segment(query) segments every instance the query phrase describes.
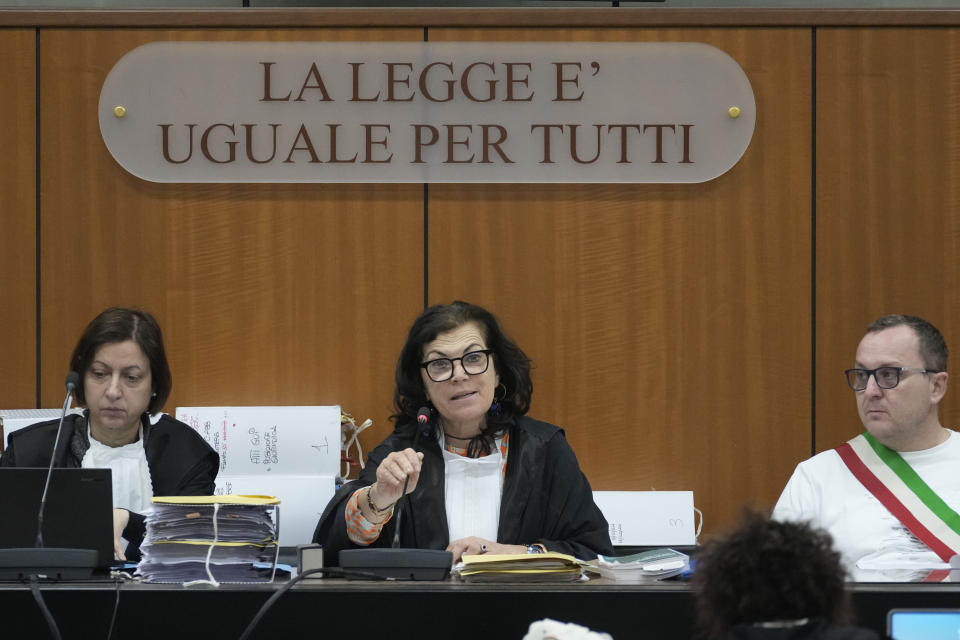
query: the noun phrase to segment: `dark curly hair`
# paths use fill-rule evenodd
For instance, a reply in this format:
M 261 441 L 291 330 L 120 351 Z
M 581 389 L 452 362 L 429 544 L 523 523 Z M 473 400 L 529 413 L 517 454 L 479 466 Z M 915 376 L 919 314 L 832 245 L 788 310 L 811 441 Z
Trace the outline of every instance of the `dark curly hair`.
M 123 342 L 130 340 L 136 342 L 149 361 L 152 384 L 152 393 L 147 412 L 151 414 L 158 413 L 168 398 L 172 387 L 172 378 L 164 348 L 161 330 L 157 322 L 151 314 L 141 309 L 114 307 L 102 312 L 90 322 L 79 339 L 70 359 L 70 368 L 84 378 L 98 349 L 105 344 Z M 76 390 L 77 403 L 86 407 L 84 385 L 80 384 Z
M 467 455 L 473 457 L 492 452 L 496 437 L 501 436 L 517 419 L 528 411 L 533 390 L 530 375 L 530 361 L 521 349 L 505 335 L 494 315 L 482 307 L 461 301 L 456 301 L 450 304 L 435 305 L 428 308 L 414 321 L 397 362 L 395 377 L 394 407 L 396 412 L 391 418 L 395 423 L 395 430 L 413 430 L 419 408 L 426 405 L 433 409 L 427 397 L 421 375 L 421 366 L 424 347 L 442 333 L 452 331 L 470 322 L 476 323 L 483 333 L 487 348 L 493 351 L 492 363 L 503 387 L 502 396 L 497 392 L 499 411 L 488 412 L 484 430 L 468 443 Z
M 751 511 L 744 513 L 741 524 L 731 532 L 707 542 L 698 555 L 693 581 L 699 630 L 705 637 L 720 637 L 736 625 L 778 620 L 820 619 L 830 623 L 845 624 L 850 621 L 850 603 L 844 587 L 845 575 L 839 553 L 833 549 L 831 535 L 806 523 L 774 521 L 762 513 Z

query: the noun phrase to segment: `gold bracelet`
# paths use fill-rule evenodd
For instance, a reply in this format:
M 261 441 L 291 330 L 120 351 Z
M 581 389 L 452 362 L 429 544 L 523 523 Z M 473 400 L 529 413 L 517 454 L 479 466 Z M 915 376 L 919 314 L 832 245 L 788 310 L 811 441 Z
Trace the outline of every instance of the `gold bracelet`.
M 367 499 L 367 504 L 373 513 L 378 515 L 386 512 L 392 509 L 393 505 L 392 504 L 382 509 L 377 507 L 374 503 L 371 496 L 372 490 L 372 485 L 367 487 L 366 497 Z

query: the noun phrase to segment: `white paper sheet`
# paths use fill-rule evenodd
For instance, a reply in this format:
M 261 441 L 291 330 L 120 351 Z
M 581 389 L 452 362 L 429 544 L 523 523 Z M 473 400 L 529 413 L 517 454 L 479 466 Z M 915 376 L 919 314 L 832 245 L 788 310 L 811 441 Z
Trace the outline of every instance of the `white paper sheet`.
M 693 491 L 594 491 L 594 500 L 603 513 L 609 524 L 611 541 L 616 546 L 672 546 L 695 545 Z
M 336 406 L 280 406 L 276 407 L 177 407 L 176 418 L 195 428 L 220 455 L 220 475 L 318 475 L 335 476 L 339 472 L 340 456 L 340 408 Z

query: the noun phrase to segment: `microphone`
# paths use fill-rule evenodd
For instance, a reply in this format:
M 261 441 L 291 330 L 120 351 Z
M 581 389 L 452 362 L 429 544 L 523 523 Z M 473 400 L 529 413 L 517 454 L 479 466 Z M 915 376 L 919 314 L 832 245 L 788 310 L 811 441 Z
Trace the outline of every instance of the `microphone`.
M 48 469 L 43 492 L 41 498 L 37 521 L 37 534 L 35 546 L 39 548 L 44 546 L 42 533 L 43 525 L 43 518 L 46 505 L 48 492 L 56 455 L 58 445 L 62 431 L 62 427 L 65 417 L 70 405 L 71 398 L 79 383 L 79 375 L 76 371 L 71 371 L 67 374 L 65 383 L 66 389 L 66 396 L 60 418 Z
M 417 422 L 420 428 L 415 437 L 418 438 L 421 434 L 425 435 L 429 435 L 432 430 L 429 423 L 430 417 L 430 411 L 427 406 L 423 406 L 418 410 L 417 417 Z M 415 438 L 414 448 L 415 448 L 417 441 Z
M 346 578 L 352 579 L 354 572 L 372 573 L 388 579 L 401 580 L 442 580 L 448 578 L 452 563 L 452 552 L 432 549 L 399 548 L 399 534 L 403 510 L 400 501 L 407 495 L 408 477 L 404 482 L 401 498 L 397 501 L 394 514 L 394 536 L 391 548 L 377 548 L 347 549 L 339 552 L 339 565 L 344 569 Z M 417 425 L 412 448 L 416 451 L 421 436 L 429 437 L 432 432 L 429 407 L 423 406 L 418 410 L 416 418 Z
M 426 436 L 430 431 L 429 419 L 430 413 L 429 407 L 421 406 L 417 413 L 417 428 L 412 447 L 415 451 L 422 433 Z M 395 512 L 395 525 L 393 541 L 391 546 L 395 548 L 399 543 L 400 527 L 402 515 L 402 507 L 400 502 L 407 494 L 407 489 L 409 476 L 405 478 L 402 491 L 401 496 L 398 500 Z

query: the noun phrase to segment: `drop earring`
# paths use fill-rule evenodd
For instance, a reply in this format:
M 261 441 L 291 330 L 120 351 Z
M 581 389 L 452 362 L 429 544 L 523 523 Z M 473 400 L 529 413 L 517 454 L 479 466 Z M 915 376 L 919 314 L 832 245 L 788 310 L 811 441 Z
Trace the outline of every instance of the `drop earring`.
M 507 389 L 503 383 L 500 383 L 495 390 L 494 399 L 488 411 L 489 414 L 493 416 L 498 416 L 501 411 L 501 405 L 500 401 L 504 399 L 507 393 Z M 501 389 L 502 387 L 502 391 L 499 397 L 497 397 L 496 392 Z

